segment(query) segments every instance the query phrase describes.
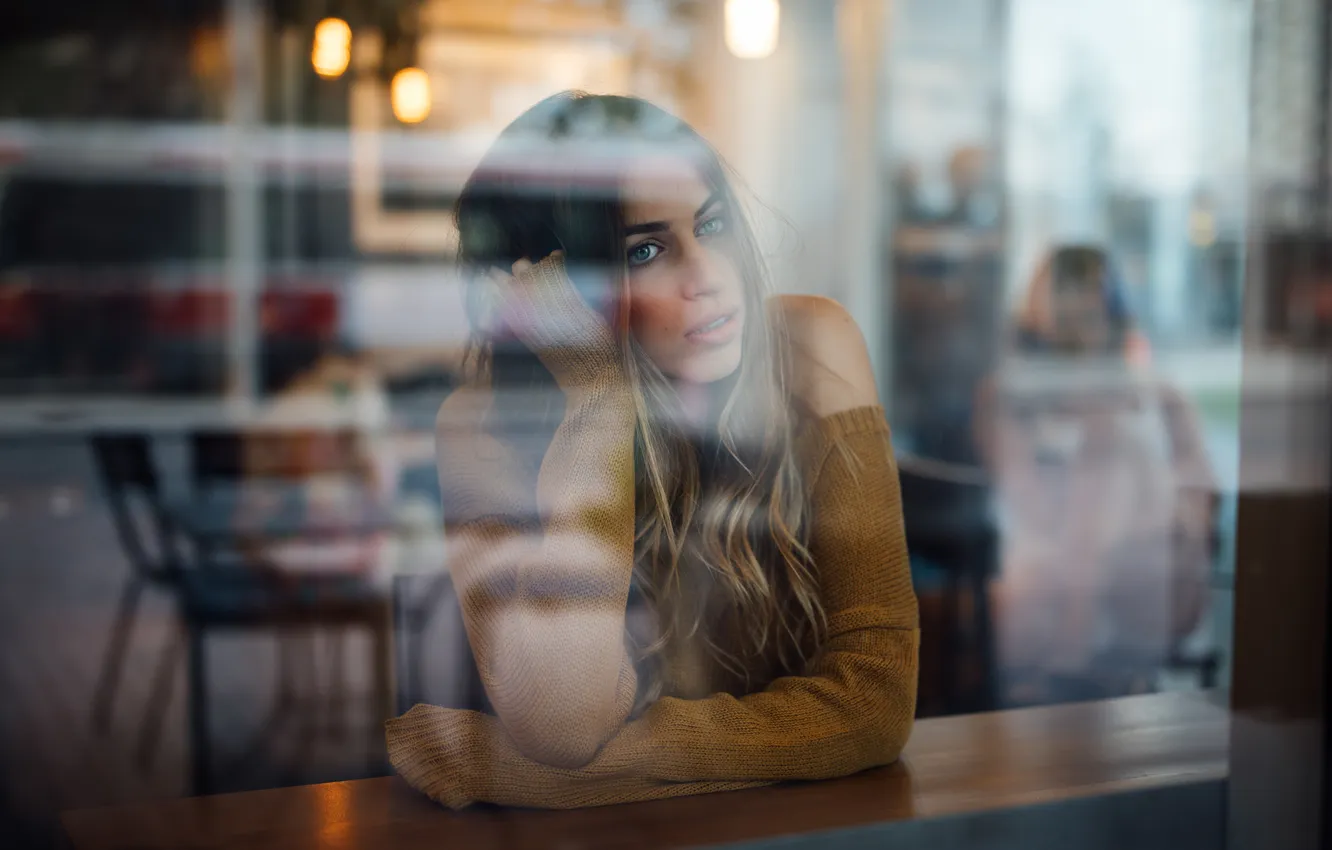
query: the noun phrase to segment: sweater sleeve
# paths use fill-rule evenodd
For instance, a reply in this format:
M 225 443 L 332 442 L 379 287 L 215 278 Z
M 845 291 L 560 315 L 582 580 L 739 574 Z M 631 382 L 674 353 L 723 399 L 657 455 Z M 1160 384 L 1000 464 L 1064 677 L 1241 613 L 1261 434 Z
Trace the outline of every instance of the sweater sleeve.
M 534 473 L 519 446 L 494 436 L 484 425 L 489 394 L 474 392 L 442 406 L 437 430 L 439 464 L 449 526 L 450 568 L 461 605 L 465 627 L 485 689 L 507 734 L 522 753 L 540 762 L 565 766 L 585 764 L 623 723 L 632 706 L 637 682 L 622 639 L 633 557 L 633 506 L 632 409 L 627 394 L 602 383 L 568 395 L 563 419 Z
M 827 639 L 805 675 L 780 678 L 763 691 L 739 698 L 720 693 L 701 700 L 662 699 L 618 732 L 589 764 L 575 771 L 552 768 L 522 757 L 491 717 L 422 706 L 395 721 L 399 756 L 393 761 L 411 783 L 439 801 L 456 808 L 478 800 L 512 805 L 568 807 L 635 801 L 757 785 L 784 780 L 833 778 L 897 760 L 910 731 L 915 707 L 919 634 L 916 601 L 910 582 L 897 476 L 882 411 L 876 407 L 848 411 L 822 420 L 803 445 L 812 493 L 810 542 L 828 622 Z

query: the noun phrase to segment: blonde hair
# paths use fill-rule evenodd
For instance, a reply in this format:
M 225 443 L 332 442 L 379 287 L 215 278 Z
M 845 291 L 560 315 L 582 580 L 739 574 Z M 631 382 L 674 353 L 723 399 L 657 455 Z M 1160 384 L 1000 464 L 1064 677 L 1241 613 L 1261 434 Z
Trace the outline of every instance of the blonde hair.
M 787 327 L 777 310 L 765 319 L 766 274 L 747 226 L 737 221 L 738 263 L 746 286 L 747 314 L 756 318 L 746 326 L 739 376 L 719 418 L 717 456 L 711 463 L 676 422 L 678 399 L 671 384 L 631 339 L 626 340 L 626 368 L 636 408 L 636 579 L 657 620 L 658 639 L 640 649 L 640 657 L 651 664 L 668 655 L 673 642 L 699 636 L 709 657 L 747 689 L 755 684 L 753 676 L 771 671 L 796 672 L 822 639 L 825 625 L 813 561 L 808 550 L 808 496 L 796 453 L 794 412 L 790 406 Z M 660 676 L 656 676 L 642 696 L 649 701 L 659 695 Z

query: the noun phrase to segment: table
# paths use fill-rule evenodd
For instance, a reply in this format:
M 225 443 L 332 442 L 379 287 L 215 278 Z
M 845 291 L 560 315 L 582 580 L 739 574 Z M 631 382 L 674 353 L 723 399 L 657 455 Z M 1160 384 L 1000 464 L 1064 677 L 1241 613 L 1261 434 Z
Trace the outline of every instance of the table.
M 218 848 L 315 848 L 377 846 L 400 848 L 572 848 L 705 846 L 817 832 L 820 845 L 840 836 L 843 846 L 860 846 L 878 830 L 908 829 L 921 823 L 950 823 L 940 819 L 1042 804 L 1083 804 L 1152 792 L 1203 789 L 1203 796 L 1178 798 L 1215 800 L 1192 832 L 1208 841 L 1221 826 L 1219 785 L 1226 776 L 1229 716 L 1222 697 L 1210 691 L 1151 695 L 1098 702 L 924 720 L 918 722 L 902 763 L 838 780 L 566 812 L 478 808 L 455 814 L 432 804 L 396 777 L 390 777 L 68 812 L 61 819 L 69 842 L 77 850 L 213 847 Z M 1181 809 L 1173 799 L 1157 809 L 1166 817 Z M 1142 802 L 1133 798 L 1131 811 L 1143 811 Z

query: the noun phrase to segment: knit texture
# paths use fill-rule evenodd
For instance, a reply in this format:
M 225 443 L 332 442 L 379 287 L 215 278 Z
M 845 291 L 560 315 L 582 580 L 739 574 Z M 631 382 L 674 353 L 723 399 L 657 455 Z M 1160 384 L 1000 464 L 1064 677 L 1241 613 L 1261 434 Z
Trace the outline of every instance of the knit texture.
M 633 553 L 632 413 L 621 391 L 605 389 L 570 396 L 566 416 L 536 476 L 536 506 L 524 496 L 520 456 L 484 431 L 485 394 L 463 396 L 441 415 L 441 471 L 450 495 L 451 529 L 459 547 L 451 563 L 473 651 L 497 716 L 419 704 L 386 726 L 390 760 L 407 782 L 443 805 L 458 809 L 476 801 L 547 808 L 573 808 L 745 788 L 786 780 L 814 780 L 844 775 L 897 760 L 909 734 L 915 709 L 919 636 L 916 600 L 910 581 L 897 475 L 883 412 L 878 406 L 853 409 L 810 423 L 797 442 L 811 496 L 809 544 L 828 621 L 827 638 L 802 675 L 777 678 L 755 693 L 686 699 L 668 695 L 630 719 L 636 681 L 623 636 Z M 538 523 L 518 520 L 535 508 Z
M 620 359 L 613 333 L 605 319 L 590 308 L 570 282 L 561 254 L 555 253 L 513 276 L 500 275 L 496 278 L 504 324 L 535 352 L 561 387 L 567 389 L 615 381 Z

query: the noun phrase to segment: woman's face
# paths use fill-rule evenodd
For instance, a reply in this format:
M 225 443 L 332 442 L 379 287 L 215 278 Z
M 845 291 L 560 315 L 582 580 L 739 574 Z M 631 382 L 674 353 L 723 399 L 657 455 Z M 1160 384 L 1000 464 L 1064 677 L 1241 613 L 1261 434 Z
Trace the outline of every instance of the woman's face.
M 735 372 L 740 363 L 744 325 L 746 318 L 744 286 L 735 258 L 732 210 L 727 209 L 721 195 L 713 192 L 693 170 L 670 177 L 659 174 L 631 180 L 625 188 L 626 258 L 628 269 L 631 329 L 638 344 L 665 375 L 681 382 L 704 384 L 722 380 Z
M 1109 344 L 1111 332 L 1102 289 L 1098 279 L 1073 285 L 1057 286 L 1054 302 L 1054 313 L 1055 341 L 1061 349 L 1071 351 L 1101 351 Z

